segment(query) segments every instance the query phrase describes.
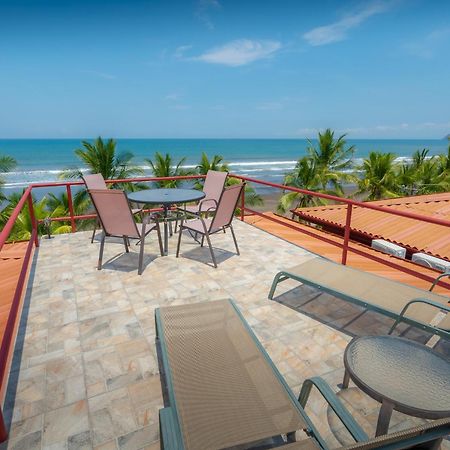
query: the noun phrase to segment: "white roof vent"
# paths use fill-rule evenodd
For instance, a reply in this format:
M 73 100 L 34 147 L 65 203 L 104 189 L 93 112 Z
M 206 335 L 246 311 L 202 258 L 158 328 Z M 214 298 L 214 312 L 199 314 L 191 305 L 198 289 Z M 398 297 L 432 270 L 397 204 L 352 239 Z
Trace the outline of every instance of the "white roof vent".
M 406 249 L 400 246 L 384 240 L 382 239 L 373 239 L 371 245 L 371 247 L 379 251 L 404 259 L 406 255 Z
M 418 264 L 438 270 L 442 272 L 450 272 L 450 262 L 446 260 L 442 259 L 423 253 L 416 253 L 412 255 L 412 261 Z

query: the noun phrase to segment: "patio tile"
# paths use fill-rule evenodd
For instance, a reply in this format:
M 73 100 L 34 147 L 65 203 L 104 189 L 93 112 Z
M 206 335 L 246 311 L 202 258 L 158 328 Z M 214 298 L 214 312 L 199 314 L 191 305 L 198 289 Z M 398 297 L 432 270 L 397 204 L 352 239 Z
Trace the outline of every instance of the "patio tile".
M 238 220 L 235 226 L 242 256 L 235 256 L 230 234 L 215 234 L 213 241 L 220 262 L 217 269 L 211 268 L 209 251 L 183 235 L 181 258 L 174 258 L 175 240 L 171 238 L 169 257 L 155 258 L 158 248 L 153 235 L 146 243 L 146 266 L 142 276 L 137 275 L 137 246 L 132 246 L 130 255 L 123 255 L 123 244 L 117 241 L 105 244 L 104 270 L 97 271 L 98 240 L 90 245 L 90 232 L 56 236 L 51 239 L 42 239 L 38 255 L 34 260 L 34 277 L 27 291 L 30 302 L 24 336 L 18 339 L 12 369 L 18 378 L 15 396 L 6 400 L 5 410 L 12 411 L 13 422 L 7 449 L 94 449 L 98 450 L 139 449 L 154 450 L 159 448 L 158 411 L 163 405 L 155 341 L 154 311 L 156 307 L 228 299 L 233 299 L 296 395 L 305 378 L 320 375 L 326 380 L 367 431 L 373 434 L 380 405 L 351 384 L 348 390 L 339 390 L 343 374 L 343 351 L 353 335 L 385 332 L 390 322 L 380 316 L 288 280 L 278 285 L 276 301 L 269 301 L 267 296 L 274 274 L 317 256 Z M 313 393 L 307 409 L 330 444 L 337 446 L 348 441 L 348 435 L 323 401 Z M 416 419 L 394 413 L 392 430 L 402 429 L 416 423 Z

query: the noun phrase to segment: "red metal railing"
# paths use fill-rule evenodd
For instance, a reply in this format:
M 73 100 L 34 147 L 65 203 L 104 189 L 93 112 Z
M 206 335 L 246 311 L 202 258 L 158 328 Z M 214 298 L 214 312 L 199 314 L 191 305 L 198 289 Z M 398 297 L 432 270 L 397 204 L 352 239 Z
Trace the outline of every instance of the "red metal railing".
M 348 199 L 333 196 L 238 175 L 230 174 L 230 176 L 248 183 L 252 183 L 284 191 L 289 191 L 320 198 L 347 205 L 346 219 L 343 242 L 340 243 L 314 232 L 312 227 L 310 231 L 296 226 L 295 222 L 290 223 L 245 206 L 245 191 L 243 190 L 240 206 L 240 219 L 244 220 L 246 212 L 257 215 L 284 226 L 343 249 L 342 250 L 341 264 L 346 264 L 348 251 L 352 252 L 404 272 L 421 279 L 432 282 L 433 278 L 424 274 L 419 269 L 408 268 L 372 254 L 350 244 L 350 238 L 352 214 L 352 208 L 356 206 L 442 226 L 447 228 L 450 234 L 450 221 L 421 215 Z M 17 318 L 32 252 L 33 245 L 39 247 L 38 222 L 35 217 L 31 191 L 35 189 L 54 187 L 65 187 L 67 192 L 69 216 L 52 218 L 51 221 L 70 221 L 72 233 L 76 231 L 76 221 L 96 218 L 95 214 L 76 215 L 74 211 L 72 192 L 72 186 L 81 186 L 85 183 L 78 181 L 63 181 L 65 182 L 37 183 L 28 186 L 0 234 L 0 252 L 8 239 L 19 215 L 23 208 L 28 205 L 32 227 L 30 239 L 26 251 L 14 295 L 0 351 L 0 387 L 5 382 L 7 373 L 8 360 L 14 338 L 14 329 L 17 323 Z M 165 177 L 145 177 L 116 180 L 107 180 L 106 182 L 115 184 L 141 182 L 150 182 L 180 180 L 190 180 L 205 177 L 201 175 L 193 175 L 191 176 Z M 0 442 L 7 438 L 7 431 L 3 419 L 2 412 L 0 407 Z M 450 284 L 440 281 L 440 286 L 450 289 Z
M 377 256 L 370 252 L 366 252 L 360 248 L 350 245 L 351 222 L 353 206 L 375 210 L 384 213 L 404 217 L 446 227 L 450 236 L 450 221 L 429 216 L 426 216 L 400 210 L 385 207 L 373 204 L 311 191 L 248 177 L 232 174 L 233 177 L 246 182 L 274 188 L 284 191 L 289 191 L 325 199 L 338 203 L 342 203 L 347 205 L 346 218 L 346 223 L 344 229 L 344 237 L 342 243 L 329 239 L 318 233 L 314 232 L 314 227 L 310 231 L 300 227 L 277 218 L 246 207 L 241 210 L 241 214 L 245 212 L 259 216 L 286 227 L 292 229 L 316 239 L 326 242 L 331 245 L 341 248 L 342 252 L 341 257 L 341 263 L 345 265 L 347 261 L 347 256 L 349 251 L 392 268 L 428 282 L 432 283 L 435 279 L 424 273 L 418 264 L 416 269 L 398 264 L 392 260 L 388 260 Z M 450 290 L 450 283 L 441 281 L 438 285 Z

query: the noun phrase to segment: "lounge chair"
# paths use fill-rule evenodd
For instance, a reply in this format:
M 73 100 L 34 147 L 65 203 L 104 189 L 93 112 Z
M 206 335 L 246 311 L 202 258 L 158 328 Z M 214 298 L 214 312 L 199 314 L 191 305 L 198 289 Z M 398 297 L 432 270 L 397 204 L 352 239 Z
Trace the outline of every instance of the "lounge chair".
M 450 338 L 450 298 L 410 286 L 333 262 L 324 258 L 316 257 L 286 271 L 279 272 L 274 279 L 268 297 L 272 300 L 278 283 L 288 279 L 292 279 L 319 289 L 342 299 L 393 318 L 395 322 L 389 332 L 390 335 L 401 321 L 448 339 Z M 441 310 L 447 313 L 436 325 L 436 317 Z
M 95 190 L 108 189 L 103 176 L 99 173 L 97 174 L 90 174 L 82 176 L 82 179 L 84 182 L 88 191 L 91 190 Z M 93 243 L 95 236 L 96 231 L 100 223 L 98 219 L 95 223 L 91 239 L 91 243 Z M 132 209 L 132 214 L 139 214 L 143 220 L 142 209 L 138 208 L 139 209 Z
M 129 238 L 138 239 L 140 243 L 138 274 L 142 275 L 143 258 L 144 252 L 145 238 L 151 231 L 156 230 L 158 238 L 159 247 L 161 255 L 163 255 L 163 250 L 159 222 L 150 223 L 151 217 L 145 216 L 142 223 L 136 223 L 133 216 L 125 191 L 113 189 L 102 189 L 100 190 L 89 190 L 96 211 L 103 230 L 99 252 L 98 267 L 99 271 L 102 267 L 102 260 L 105 241 L 105 237 L 118 237 L 123 238 L 126 253 L 129 253 Z
M 211 244 L 210 235 L 229 228 L 231 232 L 237 255 L 240 254 L 234 231 L 232 225 L 232 221 L 234 217 L 234 213 L 240 196 L 245 184 L 239 184 L 225 188 L 222 193 L 218 202 L 211 200 L 216 206 L 213 218 L 211 219 L 198 216 L 191 220 L 181 219 L 176 256 L 179 256 L 182 234 L 183 230 L 187 230 L 193 233 L 201 235 L 201 246 L 203 247 L 205 236 L 209 247 L 214 267 L 217 268 L 217 264 L 213 249 Z
M 297 399 L 232 300 L 221 300 L 196 304 L 162 307 L 155 310 L 156 340 L 164 398 L 164 407 L 159 413 L 161 448 L 167 450 L 209 450 L 229 448 L 271 448 L 313 450 L 329 448 L 305 410 L 311 389 L 315 386 L 355 441 L 347 449 L 402 449 L 420 445 L 424 448 L 437 448 L 443 437 L 450 433 L 450 418 L 442 419 L 411 429 L 370 439 L 325 381 L 317 377 L 306 380 Z

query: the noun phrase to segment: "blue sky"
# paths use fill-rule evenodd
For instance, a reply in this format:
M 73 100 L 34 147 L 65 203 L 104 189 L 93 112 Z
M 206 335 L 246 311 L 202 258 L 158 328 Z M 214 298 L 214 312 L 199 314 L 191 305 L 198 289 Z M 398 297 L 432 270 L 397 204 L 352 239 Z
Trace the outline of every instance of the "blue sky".
M 226 0 L 144 1 L 68 0 L 48 1 L 0 0 L 0 137 L 88 137 L 98 135 L 120 137 L 245 137 L 300 138 L 314 136 L 318 130 L 328 127 L 348 133 L 350 138 L 441 138 L 450 131 L 450 1 L 433 0 L 316 1 L 282 0 L 236 1 Z

